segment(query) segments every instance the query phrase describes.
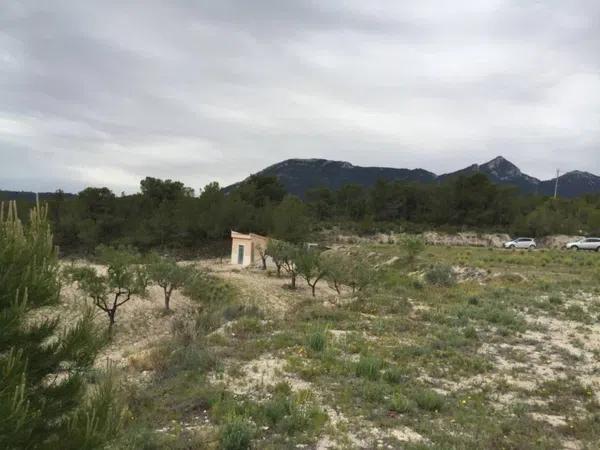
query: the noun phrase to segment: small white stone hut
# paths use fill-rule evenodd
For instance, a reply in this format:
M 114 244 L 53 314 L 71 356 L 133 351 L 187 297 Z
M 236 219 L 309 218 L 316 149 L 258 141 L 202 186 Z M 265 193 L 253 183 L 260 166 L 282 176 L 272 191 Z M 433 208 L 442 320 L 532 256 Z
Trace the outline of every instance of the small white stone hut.
M 260 251 L 265 251 L 268 243 L 268 238 L 254 233 L 245 234 L 234 231 L 231 232 L 232 243 L 231 264 L 246 267 L 261 262 Z

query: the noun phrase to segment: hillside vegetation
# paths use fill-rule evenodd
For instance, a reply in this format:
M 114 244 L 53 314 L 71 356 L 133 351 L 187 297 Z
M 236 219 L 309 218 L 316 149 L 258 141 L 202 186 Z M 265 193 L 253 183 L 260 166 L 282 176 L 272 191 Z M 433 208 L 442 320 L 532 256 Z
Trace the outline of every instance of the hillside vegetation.
M 493 184 L 485 174 L 477 173 L 448 179 L 441 184 L 378 181 L 370 188 L 349 184 L 336 191 L 320 188 L 309 190 L 304 199 L 288 195 L 277 177 L 254 176 L 227 193 L 215 183 L 209 184 L 196 197 L 193 190 L 176 181 L 147 178 L 141 182 L 141 194 L 117 196 L 107 188 L 87 188 L 73 198 L 59 195 L 49 200 L 49 215 L 53 225 L 56 242 L 64 253 L 92 253 L 99 244 L 134 246 L 143 251 L 154 248 L 176 250 L 183 254 L 196 254 L 200 248 L 213 254 L 221 254 L 228 243 L 218 244 L 228 237 L 231 230 L 255 232 L 291 241 L 302 241 L 311 232 L 326 229 L 338 229 L 361 234 L 391 231 L 421 232 L 433 229 L 489 231 L 538 237 L 553 234 L 600 234 L 600 194 L 570 199 L 557 199 L 521 194 L 514 188 Z M 20 211 L 27 211 L 27 202 L 20 201 Z
M 210 274 L 212 288 L 186 291 L 174 303 L 172 316 L 161 320 L 162 298 L 153 296 L 139 303 L 148 312 L 142 326 L 130 317 L 114 331 L 116 348 L 132 339 L 139 343 L 120 356 L 130 418 L 122 434 L 111 444 L 113 448 L 205 448 L 222 449 L 339 448 L 468 449 L 497 448 L 520 449 L 595 448 L 600 444 L 599 417 L 600 288 L 598 284 L 600 261 L 596 255 L 555 251 L 519 252 L 474 248 L 423 247 L 407 242 L 400 244 L 362 244 L 334 248 L 322 256 L 351 257 L 370 269 L 370 278 L 361 290 L 353 289 L 343 280 L 339 295 L 329 276 L 317 283 L 315 297 L 310 286 L 299 278 L 296 290 L 291 290 L 284 270 L 280 279 L 274 268 L 239 270 L 213 259 L 185 263 Z
M 26 226 L 19 223 L 13 204 L 0 226 L 3 287 L 3 350 L 0 354 L 1 384 L 4 448 L 49 448 L 66 438 L 73 448 L 136 449 L 364 449 L 368 448 L 439 449 L 586 449 L 600 446 L 600 324 L 600 260 L 596 254 L 556 250 L 510 251 L 491 248 L 428 246 L 417 236 L 404 235 L 400 241 L 381 245 L 365 239 L 355 244 L 329 244 L 329 249 L 306 247 L 308 223 L 291 214 L 274 222 L 278 232 L 292 241 L 271 240 L 266 252 L 270 255 L 268 269 L 239 269 L 219 259 L 196 259 L 177 262 L 155 253 L 141 253 L 132 248 L 99 246 L 91 260 L 57 261 L 44 211 L 37 208 Z M 279 205 L 297 212 L 306 206 L 287 197 Z

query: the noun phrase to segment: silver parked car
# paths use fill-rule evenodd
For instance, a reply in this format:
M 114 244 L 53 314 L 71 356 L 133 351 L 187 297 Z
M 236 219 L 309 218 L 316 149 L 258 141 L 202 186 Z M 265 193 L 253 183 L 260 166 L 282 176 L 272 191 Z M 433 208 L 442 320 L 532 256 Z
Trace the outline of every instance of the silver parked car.
M 575 242 L 571 242 L 566 244 L 566 248 L 572 250 L 585 250 L 600 251 L 600 238 L 584 238 Z
M 536 241 L 532 238 L 518 238 L 511 241 L 504 243 L 504 248 L 511 249 L 527 249 L 532 250 L 537 247 Z

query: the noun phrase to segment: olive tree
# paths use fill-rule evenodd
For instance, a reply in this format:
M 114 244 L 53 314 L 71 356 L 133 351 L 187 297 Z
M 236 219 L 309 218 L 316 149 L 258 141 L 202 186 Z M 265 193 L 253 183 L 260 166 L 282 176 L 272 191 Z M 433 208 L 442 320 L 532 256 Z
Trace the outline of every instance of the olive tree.
M 340 294 L 342 286 L 347 286 L 351 288 L 353 294 L 361 291 L 374 282 L 375 274 L 374 269 L 364 263 L 360 255 L 348 255 L 333 252 L 323 255 L 323 266 L 328 280 L 337 293 Z
M 324 265 L 326 273 L 326 278 L 332 288 L 339 294 L 341 294 L 341 287 L 345 284 L 347 276 L 349 263 L 348 259 L 341 254 L 336 252 L 329 252 L 321 255 L 323 265 Z
M 95 267 L 87 266 L 79 267 L 73 266 L 66 269 L 65 273 L 71 281 L 77 282 L 81 291 L 92 300 L 94 305 L 106 313 L 109 320 L 109 330 L 116 323 L 116 315 L 119 307 L 128 302 L 136 295 L 145 296 L 148 278 L 138 256 L 129 250 L 100 246 L 97 250 L 98 259 L 107 266 L 106 273 L 100 273 Z
M 289 243 L 285 243 L 282 248 L 282 253 L 283 269 L 287 272 L 291 279 L 290 285 L 291 289 L 296 289 L 296 280 L 299 272 L 296 263 L 297 258 L 299 249 L 296 245 Z
M 277 271 L 277 276 L 280 277 L 281 275 L 281 270 L 283 266 L 284 248 L 286 244 L 282 241 L 274 239 L 269 239 L 266 250 L 266 254 L 271 257 L 276 267 Z
M 311 288 L 313 297 L 315 297 L 315 291 L 317 283 L 327 274 L 327 268 L 325 262 L 321 256 L 321 252 L 315 249 L 307 248 L 303 246 L 297 250 L 295 260 L 295 265 L 299 274 L 303 277 Z
M 266 246 L 262 244 L 257 244 L 255 248 L 258 254 L 261 259 L 261 261 L 262 267 L 261 265 L 262 270 L 266 270 L 267 269 L 267 265 L 268 249 L 268 243 Z
M 283 268 L 291 277 L 291 282 L 290 286 L 292 290 L 296 288 L 296 280 L 299 272 L 296 263 L 299 251 L 299 247 L 293 244 L 286 242 L 272 240 L 274 241 L 270 241 L 269 254 L 278 266 L 278 275 L 279 273 L 279 267 Z
M 348 271 L 346 277 L 346 284 L 352 289 L 352 293 L 354 294 L 362 291 L 374 282 L 376 273 L 374 269 L 355 258 L 351 258 L 348 265 Z
M 156 254 L 151 254 L 146 265 L 148 275 L 151 280 L 163 289 L 165 309 L 170 311 L 170 303 L 172 292 L 185 286 L 186 282 L 192 277 L 194 270 L 190 267 L 179 266 L 174 259 L 162 257 Z

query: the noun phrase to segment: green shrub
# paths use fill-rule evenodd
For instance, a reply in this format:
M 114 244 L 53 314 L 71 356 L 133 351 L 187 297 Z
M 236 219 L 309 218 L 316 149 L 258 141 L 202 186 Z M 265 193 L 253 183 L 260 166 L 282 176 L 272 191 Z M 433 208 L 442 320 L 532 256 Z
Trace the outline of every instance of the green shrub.
M 434 412 L 440 411 L 443 407 L 445 403 L 444 397 L 432 390 L 428 389 L 420 389 L 415 392 L 413 396 L 415 402 L 419 408 L 428 411 Z
M 450 266 L 442 264 L 438 264 L 430 269 L 425 275 L 425 278 L 429 284 L 436 286 L 450 287 L 456 284 L 456 276 Z
M 252 335 L 258 334 L 262 331 L 264 327 L 260 319 L 253 317 L 243 317 L 232 323 L 231 328 L 232 333 L 234 333 L 236 337 L 241 338 L 246 338 Z
M 230 416 L 225 422 L 221 428 L 219 438 L 220 449 L 225 450 L 245 450 L 250 449 L 253 432 L 251 425 L 247 420 L 238 416 Z
M 361 386 L 361 396 L 367 401 L 379 405 L 384 403 L 387 395 L 389 391 L 389 386 L 380 381 L 366 380 Z
M 196 270 L 191 277 L 187 279 L 183 288 L 183 294 L 195 301 L 208 305 L 225 305 L 230 303 L 233 297 L 233 290 L 231 286 L 225 282 L 216 278 L 208 273 L 200 270 Z
M 265 403 L 264 408 L 264 413 L 267 420 L 271 426 L 278 424 L 286 416 L 291 415 L 294 409 L 294 405 L 292 400 L 288 396 L 284 395 L 278 395 L 273 398 Z
M 407 261 L 410 265 L 414 264 L 419 254 L 421 254 L 425 249 L 425 244 L 423 240 L 419 237 L 407 237 L 403 240 L 402 245 L 407 255 Z
M 477 339 L 478 337 L 478 335 L 476 329 L 472 326 L 466 327 L 463 333 L 465 338 L 470 339 Z
M 216 357 L 206 349 L 195 344 L 180 348 L 173 355 L 172 364 L 170 364 L 167 370 L 171 369 L 172 371 L 176 372 L 180 370 L 192 370 L 199 373 L 205 373 L 213 369 L 217 366 L 218 361 Z
M 413 411 L 415 408 L 415 403 L 410 399 L 404 395 L 400 393 L 395 393 L 389 401 L 388 405 L 388 409 L 395 412 L 400 413 L 407 413 Z
M 308 391 L 301 391 L 297 393 L 293 393 L 287 384 L 283 383 L 276 387 L 273 397 L 264 404 L 262 410 L 267 423 L 271 427 L 283 434 L 292 435 L 312 430 L 317 432 L 327 420 L 327 415 L 315 404 L 313 395 Z
M 392 366 L 387 369 L 383 374 L 384 380 L 391 384 L 398 384 L 406 380 L 407 376 L 406 371 L 396 366 Z

